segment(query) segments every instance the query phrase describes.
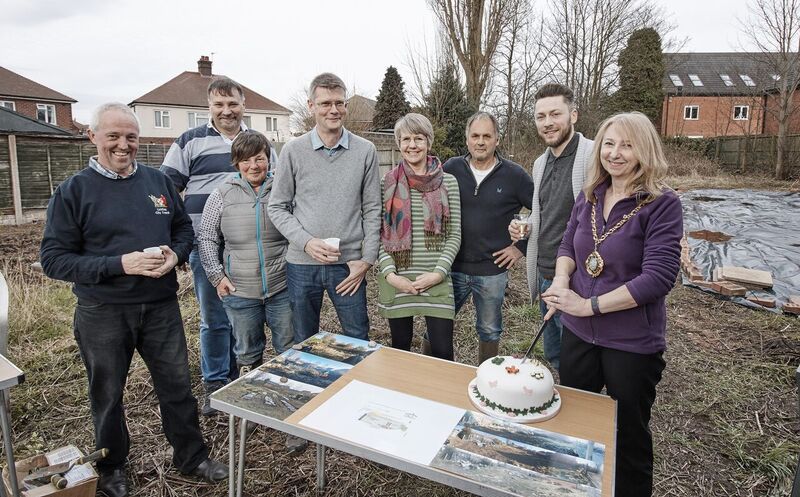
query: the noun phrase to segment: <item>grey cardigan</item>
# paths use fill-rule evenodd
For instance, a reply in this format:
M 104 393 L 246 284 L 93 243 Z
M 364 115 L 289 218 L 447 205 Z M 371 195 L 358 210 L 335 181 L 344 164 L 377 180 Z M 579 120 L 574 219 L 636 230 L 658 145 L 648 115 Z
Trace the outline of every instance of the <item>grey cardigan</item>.
M 531 300 L 533 303 L 539 296 L 538 281 L 538 245 L 537 241 L 541 217 L 539 199 L 539 193 L 549 150 L 549 148 L 534 161 L 532 173 L 534 184 L 531 213 L 529 219 L 531 225 L 530 238 L 527 248 L 526 257 L 526 263 L 528 282 Z M 579 137 L 579 141 L 575 156 L 572 173 L 572 186 L 574 200 L 579 194 L 586 179 L 586 174 L 590 166 L 594 142 L 586 138 L 581 133 L 576 133 Z
M 210 283 L 216 286 L 226 275 L 235 288 L 233 295 L 255 299 L 270 297 L 286 288 L 286 255 L 288 242 L 275 227 L 267 214 L 267 206 L 273 179 L 268 178 L 257 195 L 248 182 L 237 176 L 226 181 L 209 196 L 204 209 L 198 239 L 201 261 Z M 219 245 L 224 239 L 224 248 L 221 262 L 219 258 Z

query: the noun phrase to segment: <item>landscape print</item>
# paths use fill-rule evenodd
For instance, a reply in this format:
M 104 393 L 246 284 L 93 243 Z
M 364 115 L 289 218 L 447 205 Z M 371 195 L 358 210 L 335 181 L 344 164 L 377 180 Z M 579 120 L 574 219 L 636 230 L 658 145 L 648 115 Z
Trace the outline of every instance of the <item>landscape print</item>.
M 353 366 L 351 365 L 304 352 L 291 349 L 258 368 L 259 370 L 302 383 L 315 386 L 324 389 L 339 378 Z
M 301 351 L 344 363 L 349 364 L 354 366 L 373 352 L 377 350 L 381 347 L 376 344 L 372 347 L 368 346 L 370 342 L 342 335 L 325 332 L 321 332 L 305 340 L 301 345 Z
M 503 421 L 478 413 L 467 411 L 429 465 L 470 478 L 479 473 L 483 483 L 521 495 L 554 496 L 599 496 L 601 492 L 603 465 L 605 450 L 602 444 L 566 436 L 527 426 Z
M 262 415 L 280 420 L 285 419 L 317 395 L 322 389 L 316 386 L 303 383 L 288 379 L 281 381 L 281 377 L 261 370 L 267 365 L 262 366 L 229 386 L 213 394 L 213 398 Z

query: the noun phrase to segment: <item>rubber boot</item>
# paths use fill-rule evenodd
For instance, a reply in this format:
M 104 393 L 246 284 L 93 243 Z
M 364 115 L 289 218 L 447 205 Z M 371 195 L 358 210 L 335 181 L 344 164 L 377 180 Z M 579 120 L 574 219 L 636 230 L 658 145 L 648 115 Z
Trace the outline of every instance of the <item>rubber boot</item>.
M 497 356 L 499 347 L 499 341 L 480 341 L 479 346 L 479 353 L 478 366 L 487 360 Z
M 421 351 L 422 355 L 428 356 L 432 356 L 432 351 L 431 344 L 427 337 L 422 336 L 422 344 Z

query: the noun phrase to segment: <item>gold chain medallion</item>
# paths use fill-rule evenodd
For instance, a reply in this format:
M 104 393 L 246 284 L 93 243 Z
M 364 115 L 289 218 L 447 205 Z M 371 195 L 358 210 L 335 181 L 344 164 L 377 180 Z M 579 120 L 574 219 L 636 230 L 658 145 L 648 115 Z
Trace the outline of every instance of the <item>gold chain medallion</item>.
M 594 242 L 594 249 L 585 260 L 585 268 L 588 274 L 595 278 L 601 274 L 604 268 L 604 261 L 598 250 L 599 245 L 610 235 L 619 229 L 641 209 L 645 205 L 644 201 L 640 202 L 631 212 L 623 216 L 621 220 L 615 225 L 598 238 L 596 224 L 596 201 L 592 203 L 591 217 L 592 235 Z

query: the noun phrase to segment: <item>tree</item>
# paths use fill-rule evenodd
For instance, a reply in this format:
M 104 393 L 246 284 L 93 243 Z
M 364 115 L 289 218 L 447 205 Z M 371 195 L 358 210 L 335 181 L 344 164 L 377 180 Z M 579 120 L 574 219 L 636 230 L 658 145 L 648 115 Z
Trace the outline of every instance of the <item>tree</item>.
M 453 63 L 445 63 L 438 71 L 423 99 L 423 106 L 422 111 L 432 122 L 438 132 L 434 144 L 434 150 L 443 160 L 451 156 L 466 154 L 466 140 L 464 128 L 468 118 L 474 111 L 467 101 L 464 90 L 458 78 L 456 68 Z
M 777 108 L 771 113 L 775 118 L 778 125 L 776 140 L 775 175 L 776 179 L 787 179 L 789 171 L 787 165 L 787 139 L 790 119 L 796 110 L 793 105 L 793 97 L 800 81 L 800 0 L 753 0 L 749 8 L 749 15 L 746 22 L 742 22 L 743 32 L 760 53 L 754 54 L 761 67 L 762 80 L 771 77 L 774 81 L 774 88 L 771 88 Z
M 490 70 L 498 45 L 516 10 L 512 5 L 527 0 L 429 0 L 429 4 L 443 29 L 464 72 L 466 83 L 466 98 L 472 108 L 478 108 L 490 78 Z
M 551 71 L 559 81 L 573 89 L 581 115 L 578 126 L 592 134 L 596 126 L 608 112 L 604 107 L 618 83 L 616 62 L 627 40 L 634 31 L 646 27 L 652 27 L 663 36 L 673 28 L 665 22 L 663 11 L 650 0 L 560 0 L 552 7 L 547 28 L 547 37 L 553 45 L 553 53 L 548 61 Z
M 406 99 L 403 80 L 395 67 L 389 66 L 385 74 L 377 99 L 373 121 L 373 127 L 376 129 L 384 129 L 393 128 L 396 121 L 410 111 L 410 105 Z
M 628 40 L 627 46 L 621 51 L 618 61 L 619 69 L 619 90 L 614 94 L 613 107 L 615 112 L 634 111 L 639 111 L 647 115 L 656 127 L 660 126 L 660 119 L 664 96 L 661 82 L 665 72 L 665 67 L 661 45 L 661 37 L 654 28 L 643 28 L 633 32 Z

